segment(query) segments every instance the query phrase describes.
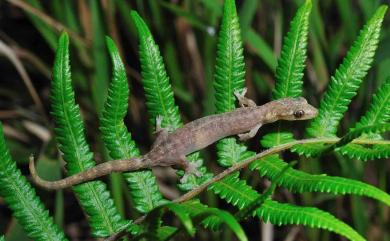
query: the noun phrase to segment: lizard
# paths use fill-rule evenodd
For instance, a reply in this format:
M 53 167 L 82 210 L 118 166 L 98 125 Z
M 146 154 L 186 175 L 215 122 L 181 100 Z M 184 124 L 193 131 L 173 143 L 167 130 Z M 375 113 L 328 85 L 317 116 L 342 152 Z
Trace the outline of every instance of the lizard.
M 165 167 L 170 166 L 184 169 L 185 173 L 180 181 L 184 183 L 190 174 L 201 176 L 201 173 L 197 169 L 200 163 L 190 162 L 186 159 L 187 155 L 202 149 L 221 139 L 229 136 L 238 135 L 240 141 L 244 141 L 254 137 L 262 125 L 280 120 L 286 120 L 290 121 L 311 119 L 317 116 L 318 110 L 308 103 L 306 99 L 302 97 L 290 98 L 284 98 L 272 101 L 258 107 L 254 101 L 245 97 L 246 87 L 240 91 L 236 90 L 234 94 L 238 100 L 240 107 L 226 113 L 210 115 L 190 122 L 179 128 L 171 132 L 161 126 L 162 119 L 159 115 L 156 119 L 156 131 L 157 137 L 149 152 L 140 157 L 135 157 L 128 159 L 110 161 L 96 165 L 96 166 L 60 180 L 54 181 L 47 181 L 40 178 L 36 171 L 33 157 L 30 158 L 29 167 L 33 182 L 45 189 L 52 190 L 65 188 L 82 183 L 116 172 L 134 171 L 159 166 Z

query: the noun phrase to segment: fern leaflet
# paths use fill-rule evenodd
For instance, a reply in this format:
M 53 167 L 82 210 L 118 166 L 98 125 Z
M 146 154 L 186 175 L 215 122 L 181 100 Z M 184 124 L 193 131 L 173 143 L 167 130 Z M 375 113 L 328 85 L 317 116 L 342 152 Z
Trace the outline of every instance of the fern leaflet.
M 371 185 L 358 181 L 346 178 L 321 175 L 313 175 L 294 169 L 288 169 L 280 180 L 276 180 L 276 176 L 285 168 L 289 165 L 278 157 L 278 155 L 271 155 L 251 164 L 250 169 L 259 171 L 260 176 L 264 176 L 281 186 L 286 188 L 291 191 L 300 193 L 305 192 L 323 192 L 335 194 L 352 194 L 369 197 L 373 198 L 382 202 L 389 206 L 390 206 L 390 195 L 383 191 Z
M 257 216 L 265 221 L 269 221 L 274 224 L 280 225 L 285 224 L 292 224 L 308 226 L 314 228 L 319 228 L 329 230 L 354 240 L 365 240 L 349 226 L 328 213 L 318 209 L 309 207 L 301 207 L 287 204 L 283 204 L 270 200 L 266 200 L 263 204 L 257 211 Z M 238 172 L 210 186 L 214 193 L 218 194 L 219 197 L 236 206 L 240 209 L 244 208 L 258 198 L 260 195 L 249 186 L 245 184 L 245 181 L 238 178 Z
M 138 31 L 139 42 L 139 52 L 140 56 L 142 80 L 147 100 L 146 101 L 151 123 L 155 126 L 155 118 L 160 115 L 163 116 L 162 127 L 166 127 L 172 130 L 180 127 L 183 125 L 181 121 L 178 109 L 174 102 L 173 93 L 159 49 L 154 40 L 146 24 L 136 11 L 132 11 L 131 14 L 133 20 Z M 209 179 L 213 175 L 207 172 L 206 168 L 203 166 L 198 170 L 204 175 L 198 178 L 191 174 L 186 183 L 178 185 L 181 189 L 186 191 L 190 190 Z M 203 160 L 199 158 L 199 153 L 194 153 L 189 156 L 190 161 L 198 161 L 203 164 Z
M 266 222 L 269 221 L 276 225 L 286 225 L 291 224 L 308 226 L 313 228 L 314 227 L 325 229 L 339 234 L 348 238 L 353 241 L 363 241 L 367 240 L 364 238 L 348 225 L 336 218 L 332 215 L 316 208 L 310 207 L 298 207 L 294 205 L 288 204 L 284 204 L 271 200 L 266 200 L 262 206 L 257 210 L 257 215 Z
M 303 76 L 303 72 L 305 65 L 307 46 L 309 19 L 312 6 L 311 0 L 307 0 L 304 5 L 299 8 L 290 25 L 290 30 L 285 38 L 281 53 L 276 70 L 276 79 L 275 88 L 272 93 L 273 100 L 287 97 L 297 97 L 301 95 L 303 82 L 302 80 Z
M 244 88 L 245 65 L 244 61 L 242 44 L 240 28 L 234 0 L 225 0 L 222 21 L 218 39 L 216 63 L 215 68 L 215 79 L 214 84 L 217 113 L 222 113 L 230 111 L 235 108 L 235 102 L 234 91 Z M 253 154 L 253 152 L 249 152 L 244 144 L 238 144 L 233 136 L 229 138 L 225 138 L 217 143 L 217 147 L 218 163 L 223 166 L 227 167 L 232 165 L 237 161 L 246 159 Z
M 129 89 L 128 83 L 124 66 L 120 58 L 119 52 L 114 43 L 108 36 L 106 40 L 113 66 L 112 80 L 108 92 L 108 96 L 100 120 L 100 129 L 102 138 L 109 152 L 110 156 L 114 159 L 124 159 L 141 155 L 123 121 L 127 113 Z M 163 199 L 156 182 L 156 178 L 150 170 L 122 173 L 130 189 L 132 198 L 135 204 L 135 208 L 142 213 L 146 213 L 163 202 Z
M 355 96 L 357 90 L 371 65 L 379 39 L 380 28 L 387 8 L 386 6 L 381 6 L 375 13 L 374 15 L 362 29 L 358 37 L 344 59 L 343 62 L 336 71 L 321 103 L 319 110 L 319 114 L 311 123 L 307 131 L 309 136 L 318 137 L 325 137 L 334 136 L 337 130 L 337 127 L 353 96 Z
M 54 222 L 52 217 L 49 216 L 49 213 L 44 206 L 29 183 L 16 166 L 16 163 L 12 160 L 5 142 L 2 124 L 0 123 L 0 184 L 1 182 L 0 194 L 13 212 L 13 214 L 19 222 L 30 238 L 39 241 L 50 240 L 54 241 L 59 240 L 67 240 L 64 234 Z
M 60 38 L 54 64 L 51 94 L 52 114 L 56 125 L 55 132 L 59 147 L 64 156 L 64 159 L 67 163 L 68 175 L 72 175 L 92 167 L 95 165 L 92 154 L 86 142 L 84 131 L 83 123 L 81 119 L 79 107 L 75 104 L 74 94 L 71 84 L 71 78 L 69 58 L 69 38 L 67 34 L 63 33 Z M 93 181 L 78 185 L 73 188 L 73 189 L 80 201 L 80 203 L 89 218 L 90 223 L 92 230 L 92 234 L 99 237 L 104 237 L 114 233 L 123 229 L 130 222 L 121 219 L 119 212 L 116 209 L 104 183 L 100 181 Z

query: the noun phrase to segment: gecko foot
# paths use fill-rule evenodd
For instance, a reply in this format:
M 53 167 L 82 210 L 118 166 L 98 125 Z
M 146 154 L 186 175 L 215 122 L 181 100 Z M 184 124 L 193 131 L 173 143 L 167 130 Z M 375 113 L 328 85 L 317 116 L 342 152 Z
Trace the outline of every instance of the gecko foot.
M 185 169 L 185 173 L 181 179 L 180 180 L 181 183 L 183 183 L 187 182 L 189 176 L 192 174 L 198 177 L 201 177 L 202 175 L 202 173 L 198 170 L 201 165 L 201 161 L 199 160 L 195 162 L 187 162 L 186 165 Z
M 255 107 L 256 105 L 256 103 L 252 100 L 245 97 L 246 91 L 247 93 L 247 88 L 244 88 L 240 90 L 236 90 L 235 89 L 234 94 L 239 102 L 239 105 L 242 107 L 247 107 L 245 106 L 251 107 Z

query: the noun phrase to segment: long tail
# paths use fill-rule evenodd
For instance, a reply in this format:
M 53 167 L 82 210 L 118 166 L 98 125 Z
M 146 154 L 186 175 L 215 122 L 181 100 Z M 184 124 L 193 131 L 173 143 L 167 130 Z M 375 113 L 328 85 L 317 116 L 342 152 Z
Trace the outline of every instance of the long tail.
M 136 170 L 148 168 L 148 163 L 139 158 L 134 158 L 122 160 L 116 160 L 103 163 L 79 173 L 73 175 L 60 180 L 54 181 L 47 181 L 40 178 L 35 168 L 34 159 L 32 155 L 30 158 L 29 167 L 33 182 L 44 189 L 51 190 L 61 189 L 69 187 L 95 179 L 109 174 L 115 172 L 135 171 Z

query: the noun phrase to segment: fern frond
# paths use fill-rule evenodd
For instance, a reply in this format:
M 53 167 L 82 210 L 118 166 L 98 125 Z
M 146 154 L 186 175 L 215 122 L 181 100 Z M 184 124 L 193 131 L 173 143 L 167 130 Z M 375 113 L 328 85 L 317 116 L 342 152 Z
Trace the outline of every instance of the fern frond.
M 141 155 L 126 127 L 123 120 L 127 114 L 128 104 L 129 88 L 125 68 L 122 62 L 117 48 L 111 39 L 107 36 L 106 41 L 113 65 L 112 80 L 108 91 L 108 95 L 100 120 L 100 129 L 102 138 L 112 159 L 125 159 Z M 164 202 L 158 186 L 155 177 L 150 170 L 142 171 L 122 173 L 131 191 L 130 192 L 136 209 L 142 213 L 146 213 Z
M 0 187 L 0 196 L 4 197 L 5 201 L 12 211 L 13 214 L 26 232 L 29 238 L 36 240 L 53 240 L 51 241 L 60 240 L 67 240 L 64 234 L 54 222 L 52 217 L 49 216 L 49 212 L 47 211 L 30 184 L 22 174 L 11 157 L 5 141 L 2 125 L 0 121 Z
M 272 93 L 273 100 L 287 97 L 297 97 L 301 95 L 303 82 L 302 80 L 303 76 L 303 72 L 305 65 L 307 46 L 309 19 L 312 6 L 311 0 L 307 0 L 304 5 L 299 8 L 290 25 L 290 30 L 285 38 L 281 53 L 276 70 L 276 79 L 275 88 Z
M 162 226 L 157 230 L 157 234 L 158 240 L 163 241 L 167 240 L 171 240 L 176 233 L 177 233 L 178 229 L 176 227 L 166 226 Z
M 381 25 L 387 8 L 386 6 L 381 6 L 375 13 L 374 15 L 362 29 L 358 37 L 344 59 L 343 62 L 336 71 L 321 103 L 319 110 L 319 115 L 311 122 L 310 126 L 307 130 L 309 136 L 320 137 L 334 136 L 337 130 L 337 127 L 353 96 L 355 96 L 357 91 L 371 64 L 378 44 Z
M 292 133 L 290 132 L 280 132 L 276 133 L 270 133 L 263 136 L 260 142 L 263 147 L 268 148 L 270 148 L 279 145 L 294 141 L 295 140 Z
M 389 145 L 380 145 L 364 146 L 352 143 L 348 144 L 349 145 L 344 146 L 337 151 L 344 155 L 345 155 L 352 159 L 356 159 L 364 161 L 390 157 L 390 149 Z
M 215 224 L 219 225 L 223 223 L 227 224 L 228 227 L 235 233 L 239 240 L 247 240 L 246 236 L 244 232 L 236 219 L 229 213 L 225 211 L 215 208 L 211 208 L 201 203 L 196 199 L 182 203 L 181 206 L 185 212 L 190 214 L 191 217 L 193 217 L 194 223 L 201 223 L 207 228 L 211 228 L 213 231 L 213 225 Z
M 239 172 L 236 172 L 213 184 L 209 186 L 209 190 L 211 190 L 221 198 L 225 200 L 229 203 L 241 209 L 247 206 L 251 202 L 255 200 L 259 195 L 252 187 L 247 185 L 246 181 L 239 178 Z
M 390 123 L 387 123 L 383 124 L 378 124 L 367 126 L 362 126 L 358 128 L 353 128 L 336 143 L 329 147 L 329 148 L 333 149 L 344 146 L 345 145 L 356 139 L 364 134 L 380 134 L 385 132 L 390 131 Z
M 241 220 L 247 217 L 252 213 L 252 216 L 255 216 L 256 214 L 255 210 L 261 206 L 267 199 L 270 199 L 276 188 L 278 184 L 288 169 L 293 166 L 298 162 L 294 161 L 287 165 L 282 168 L 280 172 L 277 173 L 274 177 L 270 186 L 257 198 L 251 203 L 245 207 L 241 210 L 238 211 L 235 215 L 235 217 L 239 220 Z
M 384 124 L 390 120 L 390 77 L 388 77 L 382 85 L 378 89 L 377 93 L 373 97 L 372 101 L 368 110 L 356 125 L 355 128 L 377 124 Z
M 215 79 L 214 84 L 216 104 L 215 104 L 217 113 L 223 113 L 235 109 L 235 100 L 234 91 L 241 89 L 244 87 L 245 66 L 239 21 L 234 0 L 225 0 L 222 19 L 220 30 L 218 37 L 217 52 L 215 70 Z M 236 161 L 243 160 L 254 154 L 247 151 L 247 147 L 243 144 L 238 144 L 235 138 L 231 137 L 222 140 L 217 143 L 217 152 L 218 158 L 217 160 L 220 165 L 226 167 L 233 165 Z
M 5 241 L 4 236 L 0 236 L 0 241 Z
M 355 129 L 359 129 L 374 125 L 374 126 L 383 124 L 387 123 L 390 119 L 390 77 L 388 77 L 384 83 L 379 87 L 377 93 L 373 97 L 372 101 L 368 110 L 359 121 L 355 124 Z M 355 144 L 351 143 L 338 149 L 338 153 L 339 152 L 351 158 L 357 159 L 365 161 L 370 160 L 381 158 L 386 158 L 390 157 L 390 147 L 382 145 L 362 146 Z M 367 138 L 372 139 L 381 138 L 380 136 L 376 135 L 365 135 L 359 138 Z
M 159 49 L 152 36 L 146 24 L 136 11 L 132 11 L 131 16 L 138 31 L 139 45 L 139 50 L 141 66 L 142 82 L 144 87 L 146 98 L 146 103 L 152 125 L 155 125 L 155 118 L 160 115 L 163 116 L 162 127 L 167 127 L 170 129 L 175 129 L 180 127 L 183 125 L 176 105 L 174 101 L 173 93 Z M 178 185 L 181 189 L 186 191 L 190 190 L 211 178 L 212 174 L 207 172 L 206 168 L 203 166 L 197 170 L 204 174 L 198 178 L 193 175 L 190 175 L 186 183 Z M 200 161 L 203 165 L 203 160 L 199 158 L 199 153 L 194 153 L 187 158 L 191 161 Z M 178 172 L 182 174 L 184 172 Z
M 63 33 L 60 38 L 54 64 L 53 73 L 53 78 L 50 97 L 52 106 L 52 115 L 56 124 L 55 133 L 59 147 L 67 164 L 68 175 L 72 175 L 92 167 L 95 165 L 92 152 L 90 151 L 85 138 L 83 123 L 80 114 L 79 106 L 75 102 L 74 93 L 71 84 L 71 76 L 69 58 L 69 38 L 67 34 Z M 100 181 L 94 181 L 72 187 L 89 219 L 93 235 L 100 237 L 108 236 L 123 229 L 129 222 L 122 219 L 119 213 L 116 209 L 104 183 Z
M 301 207 L 289 204 L 284 204 L 271 200 L 266 200 L 261 207 L 257 210 L 257 214 L 260 218 L 266 222 L 269 221 L 273 224 L 278 225 L 287 225 L 291 224 L 308 226 L 312 228 L 319 228 L 331 231 L 348 238 L 353 241 L 363 241 L 367 240 L 364 238 L 353 229 L 345 223 L 341 221 L 332 215 L 326 212 L 316 208 L 310 207 Z
M 358 181 L 346 178 L 322 175 L 314 175 L 290 168 L 284 174 L 279 181 L 275 179 L 283 169 L 289 166 L 289 164 L 280 159 L 277 155 L 271 155 L 251 164 L 250 169 L 259 171 L 260 176 L 264 176 L 281 186 L 286 188 L 291 191 L 300 193 L 305 192 L 318 192 L 331 193 L 336 195 L 339 194 L 351 194 L 369 197 L 381 201 L 390 207 L 390 195 L 383 191 L 371 185 Z
M 308 226 L 314 228 L 319 228 L 329 230 L 349 238 L 352 240 L 365 240 L 349 226 L 328 213 L 318 209 L 309 207 L 302 207 L 286 204 L 281 204 L 275 201 L 268 200 L 263 203 L 257 211 L 257 216 L 265 221 L 271 221 L 271 223 L 278 225 L 287 224 L 291 224 Z M 242 209 L 246 207 L 260 196 L 256 191 L 246 184 L 244 180 L 239 179 L 238 173 L 235 173 L 210 186 L 210 187 L 219 197 L 239 208 Z M 215 223 L 218 223 L 217 219 Z

